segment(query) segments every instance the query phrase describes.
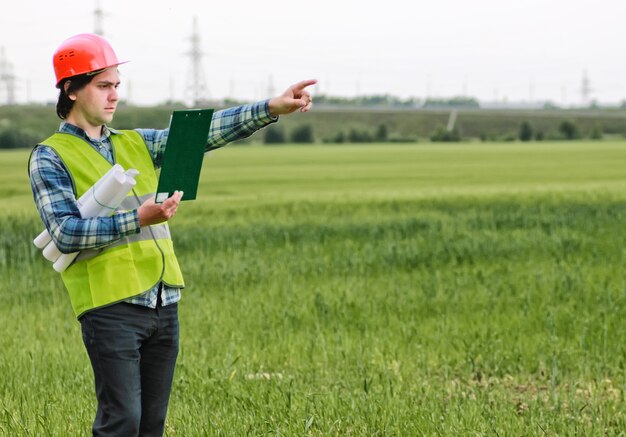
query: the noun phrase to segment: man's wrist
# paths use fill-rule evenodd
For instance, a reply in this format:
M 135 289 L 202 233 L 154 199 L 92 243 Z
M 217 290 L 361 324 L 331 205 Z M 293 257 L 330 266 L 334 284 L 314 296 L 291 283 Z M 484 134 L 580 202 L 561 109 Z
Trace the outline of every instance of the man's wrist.
M 275 121 L 279 118 L 278 110 L 276 106 L 276 98 L 272 98 L 265 101 L 265 110 L 267 114 L 267 118 L 269 118 L 269 121 Z

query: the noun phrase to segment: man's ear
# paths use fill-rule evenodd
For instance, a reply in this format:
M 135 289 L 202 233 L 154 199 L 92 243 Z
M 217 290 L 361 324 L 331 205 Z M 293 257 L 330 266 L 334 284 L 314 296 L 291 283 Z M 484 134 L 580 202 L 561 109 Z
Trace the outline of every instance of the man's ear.
M 70 100 L 74 101 L 76 100 L 76 96 L 73 94 L 68 94 L 68 90 L 71 82 L 71 80 L 68 80 L 64 83 L 63 88 L 64 86 L 64 91 Z

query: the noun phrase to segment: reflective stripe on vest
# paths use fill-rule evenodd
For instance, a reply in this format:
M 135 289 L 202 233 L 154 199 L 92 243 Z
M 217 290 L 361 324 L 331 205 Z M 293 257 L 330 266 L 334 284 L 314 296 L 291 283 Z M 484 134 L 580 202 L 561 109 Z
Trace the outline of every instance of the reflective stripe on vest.
M 139 233 L 124 238 L 102 249 L 82 251 L 74 262 L 61 275 L 69 294 L 73 309 L 77 317 L 92 309 L 112 304 L 143 293 L 162 281 L 171 287 L 184 287 L 182 275 L 174 251 L 167 223 L 141 228 Z M 157 179 L 152 160 L 142 137 L 136 131 L 118 131 L 110 136 L 113 146 L 112 151 L 115 161 L 126 169 L 135 168 L 140 172 L 136 179 L 137 183 L 130 195 L 122 202 L 117 211 L 135 210 L 156 191 Z M 77 199 L 112 167 L 90 144 L 80 138 L 67 133 L 56 133 L 41 144 L 53 148 L 69 172 Z
M 159 224 L 140 228 L 140 233 L 126 237 L 101 249 L 94 249 L 81 251 L 74 262 L 94 257 L 106 250 L 125 244 L 146 240 L 150 240 L 171 239 L 169 228 L 166 222 Z M 123 201 L 121 205 L 117 209 L 117 211 L 126 211 L 138 208 L 144 202 L 154 195 L 149 194 L 139 197 L 130 196 Z

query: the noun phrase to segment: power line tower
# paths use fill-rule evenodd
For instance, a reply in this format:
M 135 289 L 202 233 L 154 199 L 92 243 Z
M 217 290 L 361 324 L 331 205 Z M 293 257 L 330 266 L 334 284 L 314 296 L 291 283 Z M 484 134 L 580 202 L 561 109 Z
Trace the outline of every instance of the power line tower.
M 205 55 L 201 46 L 201 40 L 198 28 L 197 17 L 194 17 L 193 22 L 193 29 L 191 37 L 191 50 L 185 54 L 191 59 L 190 72 L 190 79 L 186 87 L 186 93 L 190 96 L 194 106 L 200 106 L 202 103 L 207 101 L 208 91 L 203 69 L 202 60 Z
M 100 2 L 96 1 L 95 5 L 94 14 L 94 33 L 100 36 L 104 36 L 103 25 L 104 12 L 100 6 Z
M 6 96 L 5 101 L 7 105 L 15 104 L 15 84 L 16 78 L 13 72 L 13 66 L 6 57 L 4 47 L 0 47 L 0 86 L 6 90 Z
M 581 91 L 582 105 L 587 106 L 591 104 L 591 93 L 592 91 L 589 78 L 586 69 L 583 74 L 581 85 Z

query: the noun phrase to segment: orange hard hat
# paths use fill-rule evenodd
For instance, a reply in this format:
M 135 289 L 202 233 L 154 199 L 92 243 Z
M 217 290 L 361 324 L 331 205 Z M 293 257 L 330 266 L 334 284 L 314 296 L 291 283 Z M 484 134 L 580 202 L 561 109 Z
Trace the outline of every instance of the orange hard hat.
M 56 87 L 59 87 L 62 80 L 70 77 L 87 73 L 97 72 L 123 63 L 118 61 L 117 57 L 112 47 L 105 39 L 98 35 L 87 33 L 83 33 L 71 37 L 62 42 L 53 55 L 53 64 L 56 77 Z

